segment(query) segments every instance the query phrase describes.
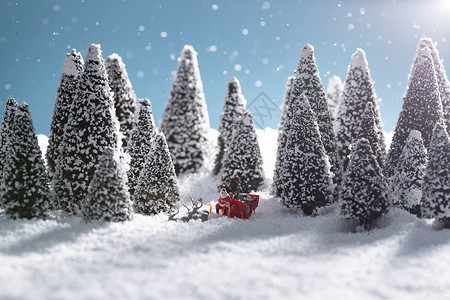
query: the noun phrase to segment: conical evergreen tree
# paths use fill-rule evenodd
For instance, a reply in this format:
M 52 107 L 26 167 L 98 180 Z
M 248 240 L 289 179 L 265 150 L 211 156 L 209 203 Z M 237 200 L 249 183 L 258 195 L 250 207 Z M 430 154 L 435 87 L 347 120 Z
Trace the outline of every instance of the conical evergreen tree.
M 341 213 L 345 218 L 355 220 L 366 229 L 369 229 L 375 220 L 387 212 L 388 208 L 387 193 L 388 184 L 386 179 L 382 173 L 382 169 L 378 164 L 375 156 L 373 155 L 371 145 L 367 139 L 362 138 L 357 141 L 353 149 L 345 176 L 343 182 L 340 195 L 342 204 L 341 209 Z
M 227 141 L 229 141 L 232 133 L 233 128 L 236 123 L 238 118 L 243 115 L 246 105 L 246 101 L 242 93 L 240 84 L 237 78 L 233 77 L 228 84 L 225 100 L 220 118 L 219 125 L 219 134 L 217 142 L 218 148 L 218 152 L 215 159 L 215 164 L 213 172 L 214 175 L 218 175 L 222 167 L 222 163 L 224 155 L 227 150 Z
M 140 173 L 144 166 L 149 154 L 153 140 L 156 134 L 156 129 L 153 116 L 151 103 L 148 99 L 144 98 L 139 101 L 139 106 L 136 123 L 130 135 L 130 138 L 128 150 L 130 157 L 130 168 L 128 172 L 128 185 L 130 194 L 132 197 L 138 183 Z
M 287 207 L 299 208 L 307 215 L 311 215 L 319 208 L 332 203 L 333 187 L 330 171 L 330 165 L 322 143 L 317 123 L 316 123 L 314 114 L 309 105 L 309 102 L 304 95 L 299 95 L 290 98 L 289 108 L 292 112 L 292 118 L 289 119 L 289 130 L 287 134 L 286 151 L 284 160 L 282 166 L 282 177 L 285 183 L 282 189 L 282 203 Z
M 119 126 L 114 109 L 114 103 L 108 82 L 104 61 L 101 55 L 100 45 L 93 44 L 89 47 L 83 71 L 81 75 L 75 98 L 71 108 L 69 120 L 66 126 L 61 164 L 57 168 L 53 180 L 53 186 L 61 209 L 73 213 L 79 213 L 81 209 L 81 204 L 85 199 L 89 185 L 93 177 L 96 165 L 100 156 L 106 148 L 121 149 L 119 138 Z
M 337 117 L 342 96 L 344 88 L 343 84 L 340 77 L 334 75 L 329 78 L 328 85 L 326 92 L 326 97 L 331 116 L 331 119 L 333 126 L 335 134 L 337 134 L 338 128 Z
M 221 183 L 220 187 L 225 187 L 228 191 L 235 192 L 246 192 L 257 191 L 264 181 L 264 173 L 262 167 L 263 162 L 258 142 L 252 114 L 247 110 L 240 118 L 239 116 L 236 124 L 235 124 L 231 139 L 224 142 L 228 143 L 228 150 L 225 154 L 221 174 Z
M 68 121 L 70 112 L 70 108 L 74 100 L 76 90 L 84 62 L 81 54 L 74 49 L 69 53 L 67 54 L 62 73 L 59 86 L 57 90 L 57 95 L 54 108 L 53 115 L 50 127 L 50 134 L 48 140 L 48 146 L 46 156 L 48 169 L 51 176 L 55 171 L 55 165 L 59 163 L 58 161 L 60 157 L 60 145 L 63 144 L 64 132 L 64 127 Z
M 153 141 L 150 153 L 148 154 L 145 165 L 140 175 L 137 187 L 134 194 L 133 198 L 136 212 L 147 215 L 157 214 L 161 212 L 169 213 L 174 211 L 179 204 L 180 200 L 180 196 L 177 179 L 166 141 L 163 133 L 159 132 Z
M 422 196 L 422 187 L 424 174 L 427 161 L 427 152 L 424 146 L 420 131 L 412 130 L 407 139 L 394 174 L 391 180 L 390 187 L 392 202 L 393 205 L 404 209 L 416 215 L 420 215 L 420 203 Z
M 116 149 L 111 148 L 107 148 L 100 157 L 93 178 L 90 183 L 86 199 L 83 203 L 83 217 L 85 221 L 120 222 L 132 219 L 133 209 L 133 205 L 130 199 L 126 184 L 127 179 L 123 164 L 120 159 L 119 154 Z
M 288 125 L 288 108 L 292 90 L 293 85 L 295 80 L 295 76 L 289 76 L 287 80 L 282 110 L 280 118 L 280 122 L 278 127 L 277 148 L 276 160 L 273 177 L 273 189 L 275 196 L 280 197 L 282 194 L 282 187 L 284 183 L 281 177 L 282 164 L 283 164 L 285 152 L 285 148 L 287 139 Z
M 49 180 L 44 163 L 31 117 L 27 104 L 23 102 L 16 110 L 14 123 L 11 129 L 12 134 L 6 154 L 6 161 L 3 168 L 2 189 L 3 202 L 6 214 L 13 218 L 25 218 L 29 219 L 37 217 L 40 218 L 45 218 L 45 211 L 50 208 L 50 195 Z
M 411 130 L 417 130 L 421 132 L 424 145 L 428 149 L 431 139 L 433 129 L 436 123 L 442 120 L 443 114 L 439 93 L 439 89 L 431 55 L 429 48 L 418 49 L 417 58 L 416 58 L 412 67 L 411 73 L 403 104 L 395 130 L 395 131 L 386 162 L 385 172 L 387 176 L 392 176 L 397 166 L 398 160 L 400 156 L 407 138 Z
M 8 150 L 10 146 L 9 145 L 13 136 L 13 132 L 14 120 L 16 112 L 18 105 L 16 99 L 8 99 L 5 106 L 5 112 L 2 121 L 0 131 L 0 184 L 2 181 L 3 175 L 3 171 L 7 162 L 7 156 Z M 2 196 L 4 191 L 2 185 L 0 185 L 0 209 L 3 205 L 3 198 Z
M 385 142 L 383 132 L 383 126 L 380 115 L 376 96 L 366 58 L 365 53 L 362 49 L 357 49 L 353 55 L 351 63 L 348 68 L 347 78 L 344 85 L 344 89 L 337 119 L 338 121 L 337 146 L 342 169 L 345 172 L 348 162 L 347 158 L 351 151 L 350 147 L 352 143 L 356 142 L 363 115 L 367 101 L 373 104 L 376 125 L 379 129 L 381 147 L 385 149 Z
M 209 126 L 209 118 L 203 91 L 203 87 L 198 66 L 197 55 L 193 47 L 186 45 L 181 54 L 181 58 L 164 112 L 162 117 L 160 129 L 166 136 L 167 142 L 175 168 L 177 174 L 196 171 L 203 165 L 207 138 L 207 133 Z
M 125 65 L 119 55 L 115 53 L 107 57 L 106 68 L 111 90 L 114 94 L 114 99 L 116 115 L 120 124 L 120 131 L 123 135 L 122 142 L 124 149 L 127 149 L 128 141 L 135 121 L 136 101 L 137 100 L 126 70 Z
M 374 112 L 372 102 L 366 103 L 366 108 L 362 116 L 361 124 L 359 129 L 358 136 L 357 134 L 358 139 L 363 138 L 368 140 L 372 148 L 372 152 L 375 156 L 380 167 L 383 168 L 385 163 L 386 155 L 386 150 L 382 145 L 380 139 L 381 133 L 380 135 L 379 129 L 376 125 Z
M 330 113 L 322 84 L 314 55 L 314 47 L 308 44 L 302 48 L 294 85 L 292 93 L 295 95 L 304 94 L 308 100 L 316 118 L 317 123 L 319 127 L 322 143 L 329 158 L 329 161 L 331 165 L 331 171 L 334 175 L 333 180 L 337 185 L 340 183 L 341 177 L 336 145 L 336 138 L 334 132 Z
M 450 141 L 449 136 L 442 123 L 438 123 L 435 127 L 429 149 L 429 160 L 426 166 L 422 189 L 422 216 L 430 218 L 436 218 L 442 221 L 447 227 L 450 226 Z

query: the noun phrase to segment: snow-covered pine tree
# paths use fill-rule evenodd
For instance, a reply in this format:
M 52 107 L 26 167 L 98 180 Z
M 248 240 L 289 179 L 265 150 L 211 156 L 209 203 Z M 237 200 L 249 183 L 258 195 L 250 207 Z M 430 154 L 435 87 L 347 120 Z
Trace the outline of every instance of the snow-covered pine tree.
M 50 134 L 48 138 L 48 146 L 46 156 L 47 164 L 50 176 L 52 176 L 55 171 L 55 165 L 59 163 L 58 161 L 60 156 L 60 145 L 63 144 L 64 132 L 64 126 L 67 124 L 70 112 L 70 108 L 73 102 L 75 96 L 76 90 L 84 62 L 81 54 L 74 49 L 66 55 L 59 86 L 57 90 L 57 95 L 53 112 L 53 115 L 50 127 Z
M 45 213 L 50 207 L 50 197 L 49 178 L 46 171 L 44 162 L 28 107 L 27 103 L 23 102 L 17 108 L 15 114 L 14 121 L 11 131 L 12 135 L 8 143 L 2 179 L 2 195 L 5 213 L 12 218 L 45 218 Z
M 162 118 L 161 122 L 160 129 L 165 135 L 175 169 L 177 174 L 196 171 L 203 165 L 207 138 L 207 133 L 209 126 L 209 120 L 197 58 L 197 53 L 192 46 L 185 45 L 182 52 L 179 64 Z
M 125 170 L 117 149 L 107 148 L 100 157 L 92 180 L 91 180 L 85 200 L 82 205 L 82 212 L 84 220 L 88 222 L 92 221 L 111 222 L 120 222 L 132 219 L 133 211 L 133 203 L 131 202 L 126 183 L 127 179 Z
M 226 141 L 228 144 L 228 149 L 224 156 L 221 174 L 221 183 L 220 187 L 224 187 L 231 192 L 246 192 L 257 191 L 264 181 L 264 173 L 262 167 L 263 163 L 252 115 L 250 111 L 246 110 L 240 118 L 239 116 L 234 126 L 230 140 Z
M 428 155 L 429 160 L 426 166 L 425 175 L 423 179 L 421 209 L 422 216 L 428 218 L 436 218 L 442 221 L 446 227 L 450 227 L 450 139 L 443 123 L 438 123 L 435 127 L 429 148 Z
M 337 142 L 337 146 L 342 170 L 345 172 L 348 162 L 348 156 L 351 152 L 350 147 L 356 141 L 365 108 L 367 102 L 372 102 L 375 115 L 375 120 L 376 124 L 379 129 L 381 145 L 385 149 L 385 143 L 383 131 L 383 127 L 376 96 L 366 58 L 365 52 L 361 49 L 357 49 L 352 56 L 352 60 L 349 66 L 346 80 L 344 84 L 344 90 L 341 101 L 337 118 L 338 125 Z
M 387 212 L 388 208 L 387 192 L 388 186 L 386 178 L 384 176 L 375 156 L 372 152 L 372 147 L 367 139 L 362 138 L 358 140 L 353 148 L 347 170 L 341 188 L 340 201 L 341 199 L 341 213 L 345 218 L 356 220 L 364 229 L 369 229 L 375 220 Z
M 219 174 L 222 167 L 222 163 L 224 154 L 227 150 L 229 141 L 232 133 L 233 128 L 239 117 L 242 116 L 246 106 L 246 101 L 242 93 L 241 88 L 239 81 L 235 76 L 228 82 L 227 90 L 221 116 L 220 115 L 219 128 L 219 134 L 217 142 L 218 148 L 218 152 L 215 159 L 215 163 L 213 173 L 215 175 Z
M 133 196 L 136 187 L 138 183 L 140 173 L 144 166 L 150 152 L 151 145 L 156 133 L 156 129 L 153 116 L 151 103 L 148 99 L 144 98 L 139 101 L 137 119 L 132 131 L 131 131 L 128 149 L 128 152 L 130 156 L 130 168 L 128 172 L 128 186 L 130 195 Z
M 147 215 L 157 214 L 161 212 L 169 213 L 174 211 L 179 204 L 180 200 L 180 196 L 177 179 L 175 171 L 167 144 L 163 133 L 159 132 L 155 137 L 151 146 L 151 150 L 146 159 L 145 165 L 140 175 L 138 183 L 133 197 L 135 212 Z
M 376 125 L 374 111 L 372 102 L 367 102 L 365 110 L 362 116 L 360 127 L 358 132 L 357 139 L 364 138 L 368 140 L 372 148 L 372 152 L 375 156 L 380 167 L 383 168 L 385 163 L 386 155 L 386 151 L 382 144 L 380 140 L 380 136 L 379 129 Z
M 447 76 L 446 71 L 443 64 L 441 58 L 440 60 L 439 52 L 430 38 L 422 38 L 419 43 L 418 48 L 422 49 L 428 47 L 431 51 L 431 55 L 433 59 L 433 62 L 437 78 L 437 81 L 439 86 L 440 96 L 443 108 L 443 115 L 448 129 L 450 126 L 450 83 Z M 417 59 L 417 55 L 415 59 Z
M 107 57 L 106 66 L 109 82 L 111 90 L 114 94 L 115 111 L 120 125 L 120 131 L 123 135 L 122 142 L 123 148 L 127 149 L 129 138 L 135 121 L 136 101 L 137 99 L 124 64 L 121 57 L 115 53 Z
M 339 76 L 334 75 L 329 78 L 328 85 L 326 92 L 326 97 L 331 116 L 331 118 L 335 134 L 337 134 L 338 128 L 337 121 L 337 117 L 342 96 L 344 88 L 344 86 Z
M 427 152 L 424 146 L 420 131 L 411 130 L 407 139 L 401 155 L 400 155 L 397 167 L 393 176 L 390 181 L 390 193 L 393 205 L 404 209 L 419 216 L 420 214 L 420 204 L 422 196 L 422 187 L 424 174 L 427 161 Z
M 392 176 L 397 166 L 398 160 L 400 156 L 407 138 L 411 130 L 417 130 L 421 132 L 423 141 L 426 149 L 428 149 L 435 124 L 443 120 L 442 104 L 440 100 L 439 89 L 430 49 L 419 47 L 416 59 L 413 64 L 402 108 L 399 116 L 386 162 L 385 172 L 388 177 Z
M 282 194 L 282 187 L 284 182 L 281 177 L 282 164 L 284 160 L 285 148 L 286 143 L 287 139 L 288 123 L 288 107 L 293 85 L 295 80 L 295 76 L 289 76 L 287 80 L 284 98 L 280 120 L 278 128 L 277 145 L 277 150 L 275 166 L 273 176 L 273 189 L 275 196 L 280 197 Z
M 7 152 L 9 148 L 9 144 L 13 136 L 13 132 L 14 120 L 16 112 L 18 105 L 16 99 L 10 99 L 6 101 L 5 110 L 2 121 L 0 131 L 0 183 L 2 182 L 3 175 L 3 171 L 6 163 L 7 157 Z M 2 185 L 0 184 L 0 209 L 3 205 L 3 199 L 2 195 L 4 190 Z
M 108 83 L 108 79 L 99 44 L 93 44 L 89 46 L 84 68 L 81 74 L 75 98 L 72 105 L 68 123 L 65 128 L 64 143 L 61 163 L 56 169 L 53 180 L 53 187 L 58 200 L 60 208 L 71 213 L 79 213 L 81 209 L 81 204 L 85 199 L 89 185 L 93 177 L 96 165 L 100 156 L 106 148 L 111 147 L 119 151 L 120 146 L 119 131 L 119 124 L 115 114 L 113 97 Z
M 331 165 L 331 171 L 334 175 L 333 180 L 335 184 L 339 185 L 341 180 L 341 174 L 340 170 L 336 144 L 336 137 L 334 133 L 331 117 L 324 91 L 324 88 L 320 78 L 319 72 L 314 55 L 314 48 L 312 45 L 306 44 L 301 51 L 296 78 L 293 88 L 292 94 L 297 95 L 304 94 L 308 100 L 316 118 L 322 142 Z
M 292 117 L 289 117 L 289 130 L 287 133 L 286 151 L 282 167 L 281 176 L 285 183 L 282 188 L 282 203 L 289 208 L 300 208 L 307 215 L 312 215 L 319 208 L 327 205 L 331 203 L 333 199 L 333 187 L 329 161 L 322 143 L 318 126 L 316 122 L 314 114 L 305 95 L 297 95 L 291 97 L 288 111 Z

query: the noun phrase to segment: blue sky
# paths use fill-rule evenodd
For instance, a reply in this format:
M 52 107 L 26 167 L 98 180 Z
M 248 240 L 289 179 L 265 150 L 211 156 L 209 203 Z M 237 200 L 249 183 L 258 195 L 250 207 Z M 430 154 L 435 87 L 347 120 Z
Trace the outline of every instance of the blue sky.
M 240 0 L 214 1 L 182 0 L 152 1 L 136 0 L 13 1 L 1 0 L 0 5 L 0 99 L 2 107 L 7 99 L 12 97 L 29 103 L 37 133 L 48 134 L 57 89 L 66 52 L 75 47 L 85 55 L 90 43 L 101 43 L 104 58 L 114 52 L 122 56 L 137 96 L 150 98 L 153 106 L 155 119 L 159 120 L 167 100 L 179 54 L 185 44 L 193 45 L 199 54 L 198 58 L 212 127 L 217 128 L 227 83 L 232 76 L 238 77 L 250 109 L 255 115 L 258 127 L 277 127 L 279 114 L 276 108 L 282 103 L 286 80 L 296 67 L 302 46 L 307 43 L 313 44 L 322 80 L 326 88 L 330 75 L 339 75 L 344 81 L 352 53 L 358 48 L 363 48 L 366 52 L 377 95 L 381 99 L 380 107 L 386 131 L 390 131 L 395 124 L 400 110 L 410 67 L 420 37 L 431 37 L 436 43 L 447 70 L 450 51 L 450 0 L 396 1 L 362 0 L 358 1 L 292 0 L 274 1 Z

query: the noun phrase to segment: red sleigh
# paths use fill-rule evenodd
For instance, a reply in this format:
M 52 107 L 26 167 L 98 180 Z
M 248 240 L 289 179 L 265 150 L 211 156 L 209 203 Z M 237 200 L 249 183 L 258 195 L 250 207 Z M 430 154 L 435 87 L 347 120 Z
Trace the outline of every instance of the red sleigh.
M 230 204 L 225 206 L 225 208 L 222 213 L 225 212 L 226 216 L 230 218 L 235 218 L 233 217 L 244 219 L 248 219 L 255 211 L 258 206 L 259 202 L 259 195 L 252 194 L 240 193 L 236 199 L 232 199 Z M 210 203 L 210 214 L 212 210 L 212 205 Z

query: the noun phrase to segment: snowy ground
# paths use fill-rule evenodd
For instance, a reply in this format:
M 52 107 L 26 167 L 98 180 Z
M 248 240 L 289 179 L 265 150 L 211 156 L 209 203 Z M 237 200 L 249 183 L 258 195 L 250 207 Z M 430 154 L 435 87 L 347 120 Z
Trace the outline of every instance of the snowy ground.
M 318 217 L 304 217 L 286 211 L 268 193 L 268 183 L 262 192 L 258 213 L 248 220 L 216 218 L 204 223 L 193 221 L 189 223 L 169 222 L 164 215 L 150 217 L 136 215 L 132 222 L 105 224 L 86 224 L 77 218 L 24 221 L 11 221 L 0 215 L 0 299 L 263 299 L 447 299 L 450 288 L 450 230 L 440 230 L 428 220 L 420 220 L 400 210 L 392 211 L 378 222 L 378 227 L 369 232 L 351 233 L 352 225 L 341 219 L 337 207 L 326 209 Z M 217 181 L 206 172 L 180 178 L 183 195 L 201 195 L 206 202 L 215 199 Z M 271 174 L 276 134 L 273 130 L 258 131 L 266 166 L 266 173 Z

